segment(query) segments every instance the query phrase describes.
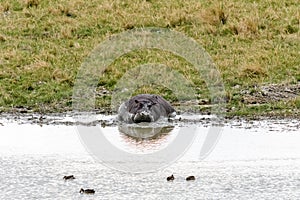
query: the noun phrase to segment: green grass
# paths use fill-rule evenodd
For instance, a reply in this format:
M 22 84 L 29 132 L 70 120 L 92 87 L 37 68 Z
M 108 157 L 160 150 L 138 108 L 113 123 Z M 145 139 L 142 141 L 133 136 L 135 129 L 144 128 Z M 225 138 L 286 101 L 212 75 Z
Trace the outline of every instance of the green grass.
M 235 108 L 226 114 L 231 117 L 236 116 L 249 116 L 247 117 L 256 116 L 282 116 L 287 117 L 291 116 L 294 117 L 298 116 L 299 118 L 300 112 L 299 113 L 300 107 L 300 99 L 295 99 L 297 100 L 275 102 L 268 104 L 245 105 L 243 104 L 236 107 L 231 107 L 230 109 Z
M 10 111 L 13 107 L 24 106 L 39 112 L 53 112 L 71 110 L 72 91 L 78 70 L 81 64 L 95 47 L 110 36 L 133 28 L 144 27 L 160 27 L 178 31 L 192 38 L 202 45 L 211 56 L 222 76 L 229 101 L 227 107 L 237 107 L 232 113 L 240 115 L 269 112 L 276 109 L 286 112 L 299 109 L 299 100 L 292 101 L 285 103 L 273 103 L 253 109 L 240 102 L 240 93 L 232 87 L 240 84 L 240 90 L 255 84 L 281 83 L 292 84 L 300 81 L 300 13 L 298 0 L 235 1 L 204 1 L 192 0 L 187 2 L 169 0 L 165 1 L 147 0 L 132 1 L 132 0 L 119 1 L 47 0 L 0 0 L 0 110 Z M 100 78 L 98 86 L 113 91 L 116 83 L 126 72 L 136 66 L 147 63 L 161 63 L 171 67 L 183 74 L 185 78 L 193 82 L 198 98 L 209 98 L 208 92 L 202 79 L 190 63 L 170 53 L 157 50 L 144 50 L 130 53 L 121 57 L 108 67 L 104 75 Z M 135 93 L 158 93 L 172 101 L 177 100 L 169 89 L 162 87 L 144 86 Z M 110 105 L 110 95 L 97 99 L 97 108 Z

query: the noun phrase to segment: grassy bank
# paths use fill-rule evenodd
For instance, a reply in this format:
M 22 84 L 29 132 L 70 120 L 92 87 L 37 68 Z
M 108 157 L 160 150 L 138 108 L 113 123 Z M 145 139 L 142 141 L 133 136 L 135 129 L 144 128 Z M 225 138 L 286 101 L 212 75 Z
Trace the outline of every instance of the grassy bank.
M 271 101 L 258 106 L 250 106 L 243 101 L 242 91 L 256 86 L 274 83 L 290 85 L 298 83 L 300 79 L 300 12 L 297 0 L 236 1 L 217 1 L 205 2 L 193 0 L 187 2 L 169 0 L 165 1 L 147 0 L 104 1 L 62 0 L 1 0 L 0 11 L 0 111 L 11 111 L 15 108 L 28 108 L 38 112 L 53 112 L 70 110 L 72 101 L 72 91 L 78 69 L 83 61 L 96 46 L 111 35 L 119 33 L 129 29 L 141 27 L 163 27 L 178 31 L 192 38 L 205 48 L 212 58 L 222 76 L 226 91 L 228 112 L 232 115 L 250 115 L 276 111 L 280 114 L 295 113 L 300 109 L 300 98 L 273 102 Z M 160 63 L 170 66 L 183 74 L 185 78 L 193 82 L 199 100 L 203 99 L 209 103 L 209 97 L 204 83 L 191 64 L 169 53 L 156 50 L 143 50 L 124 55 L 107 68 L 104 76 L 100 78 L 98 86 L 99 97 L 97 103 L 97 108 L 109 106 L 111 93 L 115 85 L 127 70 L 139 65 L 147 63 Z M 168 88 L 145 86 L 135 92 L 159 93 L 171 101 L 175 100 Z

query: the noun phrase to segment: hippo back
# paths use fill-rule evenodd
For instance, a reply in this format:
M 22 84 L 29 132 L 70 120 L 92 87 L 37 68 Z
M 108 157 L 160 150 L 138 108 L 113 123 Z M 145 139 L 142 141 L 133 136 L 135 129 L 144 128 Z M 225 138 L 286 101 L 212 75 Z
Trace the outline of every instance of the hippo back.
M 137 109 L 137 103 L 135 102 L 145 102 L 149 101 L 153 104 L 158 105 L 162 115 L 165 116 L 167 116 L 172 113 L 175 112 L 175 109 L 171 106 L 169 102 L 168 102 L 160 96 L 156 95 L 148 94 L 141 94 L 133 97 L 126 103 L 128 107 L 128 111 L 131 113 L 135 114 Z

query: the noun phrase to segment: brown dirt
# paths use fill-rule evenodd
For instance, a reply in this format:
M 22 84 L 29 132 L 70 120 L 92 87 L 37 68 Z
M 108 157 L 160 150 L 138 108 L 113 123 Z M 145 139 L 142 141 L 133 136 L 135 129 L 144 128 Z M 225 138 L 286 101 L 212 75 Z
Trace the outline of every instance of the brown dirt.
M 278 84 L 274 84 L 262 86 L 255 86 L 251 88 L 241 91 L 241 94 L 243 95 L 242 102 L 246 104 L 264 104 L 264 103 L 280 101 L 285 100 L 289 100 L 296 99 L 300 94 L 300 81 L 298 84 L 292 85 Z

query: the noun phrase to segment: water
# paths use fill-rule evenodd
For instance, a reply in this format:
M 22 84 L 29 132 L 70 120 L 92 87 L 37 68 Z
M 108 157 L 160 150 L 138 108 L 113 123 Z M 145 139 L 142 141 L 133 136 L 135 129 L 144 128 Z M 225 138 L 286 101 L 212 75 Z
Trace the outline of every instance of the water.
M 161 170 L 151 173 L 145 173 L 137 174 L 120 172 L 106 167 L 97 161 L 86 151 L 79 138 L 71 118 L 65 117 L 46 116 L 46 120 L 31 116 L 33 123 L 28 123 L 29 116 L 18 118 L 2 117 L 0 121 L 0 199 L 127 199 L 249 199 L 300 199 L 300 136 L 298 120 L 273 120 L 247 121 L 243 120 L 225 121 L 221 137 L 214 149 L 203 161 L 199 159 L 199 151 L 209 127 L 209 118 L 199 122 L 203 117 L 182 116 L 183 119 L 193 119 L 198 128 L 197 136 L 189 150 L 175 163 Z M 156 151 L 163 148 L 175 138 L 175 132 L 182 124 L 178 122 L 169 134 L 164 134 L 160 137 L 145 141 L 132 138 L 120 133 L 117 127 L 113 124 L 104 128 L 106 136 L 114 145 L 125 151 L 141 153 Z M 80 188 L 92 188 L 96 191 L 95 195 L 85 195 L 79 194 Z M 76 180 L 64 181 L 63 176 L 72 174 L 76 176 Z M 197 180 L 190 182 L 185 181 L 186 176 L 194 175 Z M 174 173 L 175 178 L 174 182 L 167 182 L 166 177 Z

